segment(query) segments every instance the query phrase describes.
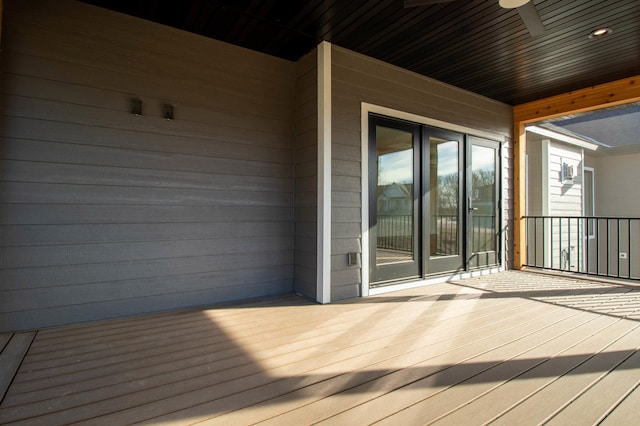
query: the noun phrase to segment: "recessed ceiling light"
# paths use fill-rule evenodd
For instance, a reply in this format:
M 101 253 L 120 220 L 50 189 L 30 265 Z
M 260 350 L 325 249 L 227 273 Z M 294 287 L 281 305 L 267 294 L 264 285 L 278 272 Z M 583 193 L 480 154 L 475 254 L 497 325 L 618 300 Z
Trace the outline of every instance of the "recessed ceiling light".
M 602 27 L 594 30 L 590 33 L 589 38 L 599 38 L 603 37 L 612 33 L 611 29 L 606 27 Z

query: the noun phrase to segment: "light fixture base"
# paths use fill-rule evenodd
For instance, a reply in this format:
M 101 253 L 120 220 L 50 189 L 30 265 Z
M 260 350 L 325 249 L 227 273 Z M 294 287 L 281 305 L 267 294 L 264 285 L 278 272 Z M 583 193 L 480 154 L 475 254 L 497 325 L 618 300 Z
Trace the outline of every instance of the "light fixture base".
M 529 2 L 531 0 L 499 0 L 499 4 L 502 8 L 509 9 L 517 8 Z

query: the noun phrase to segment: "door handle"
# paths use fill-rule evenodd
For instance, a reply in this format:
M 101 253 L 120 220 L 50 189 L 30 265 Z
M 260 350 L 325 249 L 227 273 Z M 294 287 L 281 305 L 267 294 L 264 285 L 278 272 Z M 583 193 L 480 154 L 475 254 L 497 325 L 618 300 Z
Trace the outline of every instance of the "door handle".
M 476 207 L 472 207 L 472 202 L 471 197 L 468 197 L 467 202 L 468 200 L 468 213 L 473 213 L 471 212 L 476 211 L 479 209 Z

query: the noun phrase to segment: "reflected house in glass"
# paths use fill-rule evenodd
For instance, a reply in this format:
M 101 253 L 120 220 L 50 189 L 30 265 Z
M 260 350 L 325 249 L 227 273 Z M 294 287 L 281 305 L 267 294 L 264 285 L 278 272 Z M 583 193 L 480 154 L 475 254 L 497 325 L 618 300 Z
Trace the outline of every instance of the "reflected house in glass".
M 409 215 L 412 213 L 413 191 L 413 184 L 393 183 L 389 185 L 378 186 L 379 195 L 378 198 L 378 215 Z

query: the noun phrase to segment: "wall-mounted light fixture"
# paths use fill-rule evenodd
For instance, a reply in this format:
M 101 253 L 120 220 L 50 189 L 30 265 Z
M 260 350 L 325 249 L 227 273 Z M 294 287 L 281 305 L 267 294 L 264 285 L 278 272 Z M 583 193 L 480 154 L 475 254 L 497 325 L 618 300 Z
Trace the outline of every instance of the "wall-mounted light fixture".
M 142 115 L 142 100 L 138 98 L 131 98 L 130 103 L 130 110 L 131 114 L 138 116 Z
M 162 108 L 162 118 L 165 120 L 173 120 L 174 118 L 174 106 L 170 104 L 164 104 Z

